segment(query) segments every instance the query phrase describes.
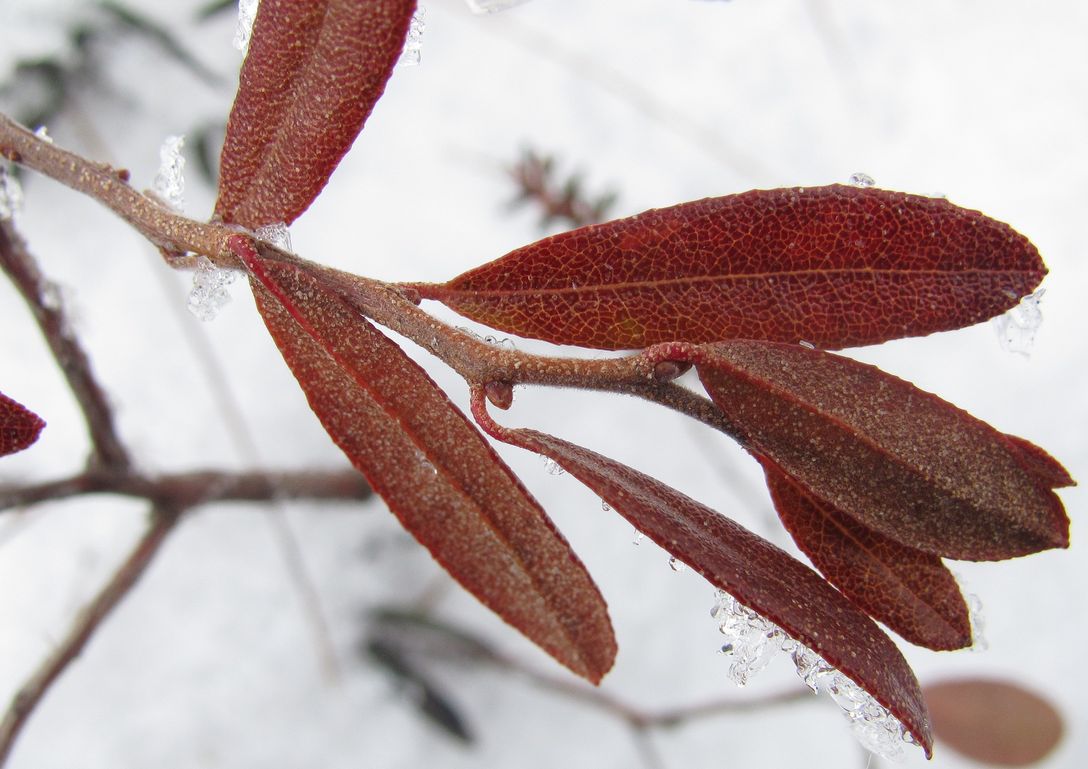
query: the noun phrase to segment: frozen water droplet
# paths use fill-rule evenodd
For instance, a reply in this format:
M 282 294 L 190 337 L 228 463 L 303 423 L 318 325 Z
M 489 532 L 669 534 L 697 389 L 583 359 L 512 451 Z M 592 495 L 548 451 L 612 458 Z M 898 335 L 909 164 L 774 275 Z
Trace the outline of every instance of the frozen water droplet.
M 564 474 L 565 470 L 558 462 L 551 458 L 546 456 L 542 456 L 545 465 L 545 469 L 548 474 L 554 476 L 560 476 Z
M 727 675 L 737 686 L 745 686 L 754 675 L 766 667 L 781 648 L 787 637 L 778 626 L 742 604 L 723 591 L 718 591 L 716 595 L 717 601 L 711 611 L 711 616 L 718 621 L 719 630 L 727 639 L 722 648 L 722 653 L 729 655 L 732 660 Z
M 184 182 L 183 173 L 185 165 L 185 160 L 181 153 L 184 143 L 184 136 L 168 136 L 159 150 L 160 162 L 159 170 L 154 180 L 153 190 L 160 200 L 171 208 L 180 211 L 184 203 Z
M 22 210 L 23 194 L 21 186 L 13 171 L 7 163 L 0 163 L 0 220 L 7 220 L 12 218 Z
M 815 350 L 817 346 L 813 343 L 805 340 L 800 340 L 799 342 L 800 346 L 808 349 Z
M 237 23 L 232 43 L 235 48 L 244 54 L 248 51 L 248 47 L 256 14 L 258 8 L 259 0 L 239 0 Z
M 487 14 L 496 13 L 520 5 L 528 0 L 466 0 L 467 5 L 473 13 L 480 14 Z
M 490 335 L 483 336 L 483 341 L 487 344 L 498 347 L 500 349 L 513 351 L 517 349 L 514 343 L 508 338 L 500 338 Z
M 636 529 L 634 532 L 633 541 L 632 543 L 636 546 L 640 545 L 645 537 L 645 534 L 640 531 Z
M 814 693 L 818 693 L 820 676 L 831 671 L 831 666 L 819 655 L 804 645 L 794 642 L 790 653 L 798 675 L 802 680 Z
M 420 5 L 416 10 L 411 19 L 407 36 L 398 64 L 402 66 L 414 66 L 420 64 L 423 36 L 425 29 L 425 17 L 426 9 Z
M 1035 335 L 1043 320 L 1039 305 L 1046 289 L 1039 290 L 1022 298 L 1017 305 L 992 321 L 997 332 L 1002 349 L 1028 357 L 1034 344 Z
M 415 452 L 416 459 L 422 471 L 432 476 L 436 476 L 438 472 L 437 469 L 422 451 L 417 449 Z
M 681 573 L 685 571 L 687 567 L 686 564 L 681 561 L 673 556 L 669 558 L 669 565 L 672 570 L 678 573 Z
M 862 188 L 870 188 L 875 186 L 875 180 L 870 176 L 862 172 L 856 172 L 851 175 L 849 179 L 849 185 Z
M 47 127 L 45 125 L 41 125 L 34 131 L 34 135 L 43 141 L 49 144 L 53 144 L 53 138 L 49 135 Z
M 606 512 L 610 512 L 612 509 L 610 505 L 603 498 L 601 501 L 601 507 L 602 511 Z
M 188 308 L 193 315 L 205 322 L 213 320 L 223 306 L 229 302 L 231 297 L 228 287 L 235 279 L 236 272 L 220 269 L 205 257 L 199 257 L 197 268 L 193 276 L 193 283 L 188 300 Z
M 260 226 L 256 229 L 254 233 L 256 237 L 286 252 L 292 253 L 291 237 L 287 224 L 282 222 L 278 222 Z
M 985 619 L 983 613 L 983 604 L 978 594 L 968 593 L 965 598 L 967 604 L 972 642 L 971 651 L 985 651 L 990 647 L 985 635 Z

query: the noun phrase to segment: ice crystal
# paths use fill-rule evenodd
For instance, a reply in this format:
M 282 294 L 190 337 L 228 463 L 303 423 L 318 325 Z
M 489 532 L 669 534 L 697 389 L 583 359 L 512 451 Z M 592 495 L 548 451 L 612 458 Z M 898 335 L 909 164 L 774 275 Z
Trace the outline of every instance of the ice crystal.
M 866 749 L 885 758 L 897 760 L 903 757 L 903 746 L 918 744 L 902 723 L 855 682 L 829 664 L 817 653 L 787 634 L 778 625 L 742 604 L 725 592 L 718 591 L 710 614 L 718 623 L 720 632 L 727 638 L 720 651 L 731 659 L 728 675 L 739 686 L 743 686 L 781 651 L 789 654 L 802 681 L 816 694 L 823 688 L 840 707 L 850 722 L 854 735 Z
M 851 175 L 849 179 L 849 184 L 856 187 L 865 188 L 870 188 L 875 186 L 875 180 L 869 175 L 862 172 L 856 172 Z
M 153 189 L 159 199 L 173 209 L 180 211 L 184 204 L 184 180 L 183 175 L 185 164 L 185 159 L 181 153 L 184 143 L 184 136 L 168 136 L 160 149 L 160 166 L 154 181 Z
M 0 162 L 0 220 L 11 219 L 22 210 L 23 196 L 21 185 L 7 163 Z
M 414 66 L 421 63 L 423 37 L 426 24 L 425 19 L 426 9 L 420 5 L 411 18 L 407 36 L 398 64 L 405 66 Z
M 239 0 L 237 25 L 232 43 L 235 48 L 244 54 L 247 52 L 258 5 L 260 0 Z
M 1004 350 L 1025 356 L 1029 355 L 1033 346 L 1036 333 L 1043 319 L 1039 306 L 1046 289 L 1039 290 L 1022 298 L 1018 305 L 993 320 L 1001 345 Z
M 236 273 L 218 268 L 205 257 L 199 257 L 197 268 L 193 276 L 193 284 L 189 296 L 187 305 L 190 312 L 202 321 L 211 321 L 216 317 L 220 309 L 230 301 L 231 297 L 228 287 L 235 279 Z
M 261 226 L 256 229 L 254 233 L 257 238 L 270 244 L 284 251 L 291 253 L 292 249 L 290 234 L 287 223 L 278 222 Z

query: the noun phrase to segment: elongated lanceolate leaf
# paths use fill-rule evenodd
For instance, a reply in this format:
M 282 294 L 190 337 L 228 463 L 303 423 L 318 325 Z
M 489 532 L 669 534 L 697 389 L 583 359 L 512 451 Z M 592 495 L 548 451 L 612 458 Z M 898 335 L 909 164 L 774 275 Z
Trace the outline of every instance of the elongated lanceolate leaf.
M 403 47 L 416 0 L 261 0 L 236 99 L 230 116 L 220 164 L 219 196 L 215 211 L 222 220 L 250 227 L 293 221 L 311 204 L 361 129 L 382 92 Z
M 680 492 L 618 462 L 552 436 L 530 430 L 500 429 L 496 437 L 551 458 L 590 488 L 645 535 L 740 602 L 782 627 L 792 638 L 804 644 L 860 686 L 903 724 L 930 755 L 932 745 L 928 715 L 917 680 L 894 643 L 869 619 L 813 571 L 768 542 Z
M 36 441 L 45 424 L 41 418 L 14 400 L 0 393 L 0 456 L 15 453 L 28 447 Z
M 764 455 L 813 496 L 894 541 L 938 556 L 966 560 L 999 560 L 1068 545 L 1068 518 L 1052 488 L 1069 475 L 1045 452 L 1019 439 L 1013 440 L 938 397 L 877 369 L 844 357 L 795 345 L 753 341 L 734 341 L 705 346 L 697 368 L 704 385 L 751 452 Z
M 737 338 L 813 343 L 823 349 L 855 346 L 971 325 L 1007 310 L 1040 282 L 1046 271 L 1034 246 L 1009 226 L 943 200 L 882 190 L 837 186 L 762 190 L 691 202 L 557 235 L 527 246 L 440 285 L 417 285 L 423 297 L 440 300 L 457 312 L 496 329 L 555 343 L 607 349 L 641 348 L 666 341 L 709 342 Z
M 952 650 L 969 646 L 972 641 L 968 609 L 955 578 L 938 557 L 904 546 L 860 525 L 856 521 L 809 494 L 802 487 L 765 460 L 763 464 L 772 498 L 781 520 L 797 544 L 824 576 L 865 613 L 882 622 L 910 642 L 935 650 Z
M 1012 767 L 1030 766 L 1042 761 L 1058 746 L 1065 730 L 1062 717 L 1053 704 L 1043 697 L 1011 681 L 966 679 L 945 681 L 926 686 L 923 692 L 932 712 L 934 731 L 943 742 L 974 761 L 991 766 Z
M 271 247 L 258 245 L 267 258 L 257 255 L 249 241 L 239 235 L 231 246 L 251 271 L 254 294 L 267 327 L 326 430 L 405 526 L 460 583 L 500 616 L 573 671 L 595 683 L 612 667 L 616 646 L 605 603 L 585 569 L 542 510 L 480 434 L 448 400 L 421 368 L 338 296 L 323 289 L 312 276 L 299 267 L 276 261 Z

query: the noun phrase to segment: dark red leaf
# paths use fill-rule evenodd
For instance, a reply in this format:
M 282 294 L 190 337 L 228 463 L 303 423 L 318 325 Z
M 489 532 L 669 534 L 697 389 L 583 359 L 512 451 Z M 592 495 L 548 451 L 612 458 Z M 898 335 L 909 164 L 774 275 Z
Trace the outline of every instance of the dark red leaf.
M 414 0 L 261 0 L 250 45 L 241 73 L 240 85 L 228 124 L 220 165 L 219 196 L 215 210 L 220 219 L 252 228 L 279 222 L 290 223 L 310 205 L 356 137 L 381 94 L 401 52 L 416 5 Z
M 968 610 L 955 578 L 938 557 L 904 546 L 860 525 L 855 521 L 812 495 L 765 459 L 763 465 L 771 495 L 782 522 L 800 548 L 827 579 L 863 611 L 886 625 L 910 642 L 935 650 L 952 650 L 969 646 L 972 641 Z
M 1042 450 L 1031 451 L 949 403 L 879 369 L 839 356 L 795 345 L 753 341 L 737 341 L 705 346 L 697 366 L 704 385 L 750 451 L 766 456 L 815 497 L 894 541 L 935 555 L 964 560 L 1000 560 L 1068 544 L 1069 522 L 1059 498 L 1050 489 L 1058 474 L 1054 460 L 1042 461 Z
M 943 682 L 925 687 L 924 693 L 929 706 L 936 735 L 954 749 L 973 760 L 992 765 L 1018 767 L 1031 765 L 1043 760 L 1059 743 L 1064 729 L 1062 717 L 1050 702 L 1012 682 L 969 679 Z
M 545 514 L 476 429 L 457 411 L 424 371 L 340 297 L 325 290 L 304 268 L 278 260 L 273 248 L 259 243 L 260 256 L 245 237 L 232 238 L 232 248 L 248 267 L 257 304 L 269 330 L 326 430 L 405 526 L 462 585 L 503 618 L 571 670 L 596 683 L 612 666 L 616 647 L 604 600 L 579 560 Z
M 502 428 L 489 421 L 479 398 L 473 405 L 479 418 L 497 438 L 551 458 L 594 491 L 641 532 L 743 604 L 779 625 L 786 633 L 815 652 L 856 683 L 901 721 L 930 755 L 932 743 L 927 714 L 918 683 L 896 646 L 876 625 L 809 568 L 732 521 L 670 487 L 631 468 L 561 439 L 531 430 Z
M 438 299 L 456 311 L 493 328 L 555 343 L 607 349 L 641 348 L 666 341 L 709 342 L 738 338 L 811 343 L 824 348 L 856 346 L 970 325 L 1007 310 L 1039 283 L 1046 271 L 1034 246 L 1009 226 L 943 200 L 882 190 L 837 186 L 763 190 L 687 203 L 557 235 L 527 246 L 440 285 L 416 285 L 424 298 Z
M 35 414 L 14 400 L 0 393 L 0 456 L 11 454 L 27 448 L 37 440 L 41 431 L 45 427 L 45 422 Z

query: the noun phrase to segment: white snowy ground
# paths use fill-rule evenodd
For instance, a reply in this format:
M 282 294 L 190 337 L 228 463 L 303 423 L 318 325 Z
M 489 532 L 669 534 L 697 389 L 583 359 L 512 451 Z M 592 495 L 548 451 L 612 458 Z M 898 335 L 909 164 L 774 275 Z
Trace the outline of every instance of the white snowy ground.
M 399 68 L 359 141 L 320 200 L 291 230 L 295 249 L 308 257 L 380 278 L 441 280 L 538 237 L 535 212 L 505 210 L 512 189 L 498 169 L 525 145 L 548 151 L 588 173 L 590 189 L 619 188 L 616 214 L 753 188 L 840 182 L 861 170 L 887 188 L 938 194 L 1009 222 L 1038 244 L 1050 268 L 1039 334 L 1029 359 L 1002 350 L 990 325 L 855 352 L 1054 453 L 1082 481 L 1088 478 L 1088 400 L 1084 396 L 1084 213 L 1088 208 L 1087 11 L 1082 3 L 951 2 L 604 0 L 537 0 L 493 17 L 471 16 L 462 0 L 430 0 L 420 66 Z M 355 654 L 368 606 L 414 599 L 433 582 L 437 570 L 376 501 L 344 508 L 292 503 L 286 513 L 317 585 L 343 670 L 337 684 L 325 681 L 265 507 L 225 506 L 200 510 L 183 522 L 148 575 L 36 712 L 10 764 L 17 769 L 61 767 L 607 767 L 641 766 L 639 748 L 622 722 L 501 673 L 436 664 L 430 671 L 455 697 L 479 738 L 464 749 L 425 723 L 382 673 Z M 164 471 L 206 466 L 334 467 L 343 461 L 310 414 L 241 287 L 216 321 L 202 325 L 184 310 L 189 276 L 169 274 L 152 249 L 97 205 L 34 177 L 18 225 L 68 301 L 142 467 Z M 696 575 L 669 570 L 667 555 L 648 543 L 633 547 L 631 529 L 572 478 L 548 476 L 538 458 L 500 448 L 581 553 L 610 603 L 622 651 L 603 691 L 650 711 L 726 697 L 754 699 L 802 685 L 782 659 L 740 691 L 728 682 L 710 609 L 713 591 Z M 1073 548 L 1005 563 L 954 566 L 984 603 L 988 652 L 944 654 L 904 648 L 923 683 L 953 676 L 1007 676 L 1052 698 L 1067 718 L 1068 735 L 1046 767 L 1082 767 L 1088 754 L 1084 540 L 1085 493 L 1062 491 L 1073 522 Z M 94 497 L 0 518 L 0 699 L 6 700 L 129 546 L 142 525 L 143 505 Z M 548 429 L 648 470 L 788 548 L 753 464 L 723 438 L 648 406 L 614 397 L 522 390 L 505 421 Z M 162 140 L 225 116 L 233 86 L 208 87 L 143 44 L 120 43 L 105 61 L 107 88 L 84 90 L 52 133 L 59 143 L 130 168 L 136 185 L 151 186 Z M 651 738 L 667 767 L 860 767 L 867 761 L 832 703 L 816 697 L 803 704 L 694 722 Z M 0 463 L 1 479 L 48 479 L 79 469 L 86 448 L 79 417 L 23 306 L 7 283 L 0 283 L 0 386 L 50 422 L 34 449 Z M 60 45 L 57 22 L 80 12 L 79 3 L 6 0 L 0 7 L 0 76 L 17 56 Z M 197 57 L 230 80 L 238 68 L 230 13 L 202 25 L 190 20 L 198 1 L 160 2 L 139 7 L 171 28 Z M 542 670 L 564 674 L 455 587 L 441 600 L 440 611 Z M 260 454 L 240 452 L 191 344 L 195 332 L 211 347 Z M 190 172 L 186 211 L 206 216 L 213 194 Z M 433 373 L 463 405 L 464 386 L 439 365 Z M 938 743 L 934 768 L 970 765 Z

